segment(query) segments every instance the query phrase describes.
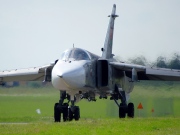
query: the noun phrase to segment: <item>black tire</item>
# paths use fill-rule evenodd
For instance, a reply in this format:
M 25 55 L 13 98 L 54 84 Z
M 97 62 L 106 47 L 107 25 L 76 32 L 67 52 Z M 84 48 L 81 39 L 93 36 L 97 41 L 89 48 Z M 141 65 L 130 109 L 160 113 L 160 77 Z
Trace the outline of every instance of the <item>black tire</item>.
M 126 116 L 126 108 L 124 107 L 122 103 L 120 103 L 119 110 L 119 118 L 125 118 Z
M 74 114 L 74 118 L 77 122 L 79 120 L 80 116 L 80 111 L 79 107 L 76 107 Z
M 134 104 L 133 103 L 129 103 L 128 106 L 128 117 L 133 118 L 134 118 Z
M 72 121 L 73 117 L 73 111 L 72 113 L 71 108 L 68 108 L 68 120 L 71 121 Z
M 64 122 L 68 120 L 68 105 L 69 104 L 65 103 L 63 105 L 63 120 Z
M 60 109 L 58 107 L 59 103 L 55 103 L 54 108 L 54 121 L 56 122 L 60 122 L 61 120 L 61 116 Z

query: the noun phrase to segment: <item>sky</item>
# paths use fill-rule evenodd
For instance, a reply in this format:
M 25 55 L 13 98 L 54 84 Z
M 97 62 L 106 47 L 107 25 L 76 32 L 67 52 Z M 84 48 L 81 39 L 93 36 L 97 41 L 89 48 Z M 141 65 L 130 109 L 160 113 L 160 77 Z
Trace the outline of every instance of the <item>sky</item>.
M 0 70 L 6 70 L 39 66 L 42 66 L 53 62 L 60 57 L 63 51 L 73 46 L 84 49 L 101 56 L 101 48 L 103 47 L 106 33 L 109 21 L 108 15 L 111 13 L 113 4 L 116 4 L 116 12 L 119 16 L 115 21 L 113 48 L 113 54 L 120 57 L 121 59 L 125 61 L 129 58 L 137 56 L 144 55 L 149 60 L 154 61 L 159 55 L 168 57 L 173 53 L 180 53 L 180 1 L 178 0 L 100 0 L 32 0 L 0 0 Z

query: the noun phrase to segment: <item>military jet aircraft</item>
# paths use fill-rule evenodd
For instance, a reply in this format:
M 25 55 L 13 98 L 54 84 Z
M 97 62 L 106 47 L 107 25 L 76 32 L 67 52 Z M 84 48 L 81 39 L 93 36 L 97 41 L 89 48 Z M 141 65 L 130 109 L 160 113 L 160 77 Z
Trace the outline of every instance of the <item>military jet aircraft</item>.
M 60 122 L 62 118 L 64 121 L 79 120 L 80 116 L 80 111 L 79 107 L 74 104 L 82 99 L 87 99 L 90 101 L 95 101 L 98 94 L 100 99 L 105 99 L 109 96 L 112 101 L 113 99 L 119 108 L 119 117 L 121 118 L 130 117 L 134 117 L 134 103 L 127 103 L 127 97 L 132 91 L 134 86 L 134 82 L 142 80 L 155 80 L 180 81 L 180 70 L 177 70 L 161 68 L 148 67 L 140 65 L 124 63 L 116 61 L 113 57 L 112 51 L 113 39 L 114 24 L 115 18 L 119 16 L 116 13 L 116 5 L 113 5 L 112 13 L 109 16 L 110 18 L 106 36 L 103 48 L 101 48 L 102 53 L 101 57 L 83 49 L 77 48 L 72 48 L 68 49 L 62 53 L 61 57 L 53 63 L 49 65 L 38 67 L 23 69 L 4 71 L 0 72 L 0 83 L 2 86 L 5 82 L 12 81 L 38 81 L 51 82 L 54 87 L 60 91 L 60 98 L 59 102 L 55 103 L 54 108 L 54 122 Z M 119 99 L 121 103 L 118 102 Z

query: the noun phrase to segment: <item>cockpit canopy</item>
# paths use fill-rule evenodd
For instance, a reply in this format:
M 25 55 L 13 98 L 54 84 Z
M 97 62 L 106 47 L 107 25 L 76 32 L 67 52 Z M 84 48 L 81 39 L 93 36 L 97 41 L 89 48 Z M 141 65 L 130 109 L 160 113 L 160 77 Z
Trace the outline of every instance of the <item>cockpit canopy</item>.
M 63 52 L 63 54 L 61 56 L 60 60 L 74 60 L 78 61 L 79 60 L 88 60 L 96 58 L 97 58 L 99 57 L 86 51 L 82 49 L 78 48 L 71 48 L 73 49 L 69 49 Z

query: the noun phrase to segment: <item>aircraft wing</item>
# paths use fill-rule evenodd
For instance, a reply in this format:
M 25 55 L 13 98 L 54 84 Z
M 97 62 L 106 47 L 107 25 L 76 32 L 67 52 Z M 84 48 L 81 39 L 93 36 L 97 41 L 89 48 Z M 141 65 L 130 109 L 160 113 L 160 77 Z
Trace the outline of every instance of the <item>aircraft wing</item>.
M 0 84 L 3 84 L 4 82 L 19 81 L 51 81 L 51 72 L 54 65 L 53 64 L 51 65 L 47 65 L 40 67 L 27 68 L 23 69 L 18 69 L 6 71 L 0 71 Z
M 171 81 L 180 81 L 180 70 L 171 69 L 163 68 L 159 68 L 149 67 L 133 64 L 122 63 L 116 62 L 110 62 L 109 64 L 116 69 L 120 71 L 125 71 L 126 75 L 131 78 L 132 78 L 132 81 L 139 80 L 154 80 Z

